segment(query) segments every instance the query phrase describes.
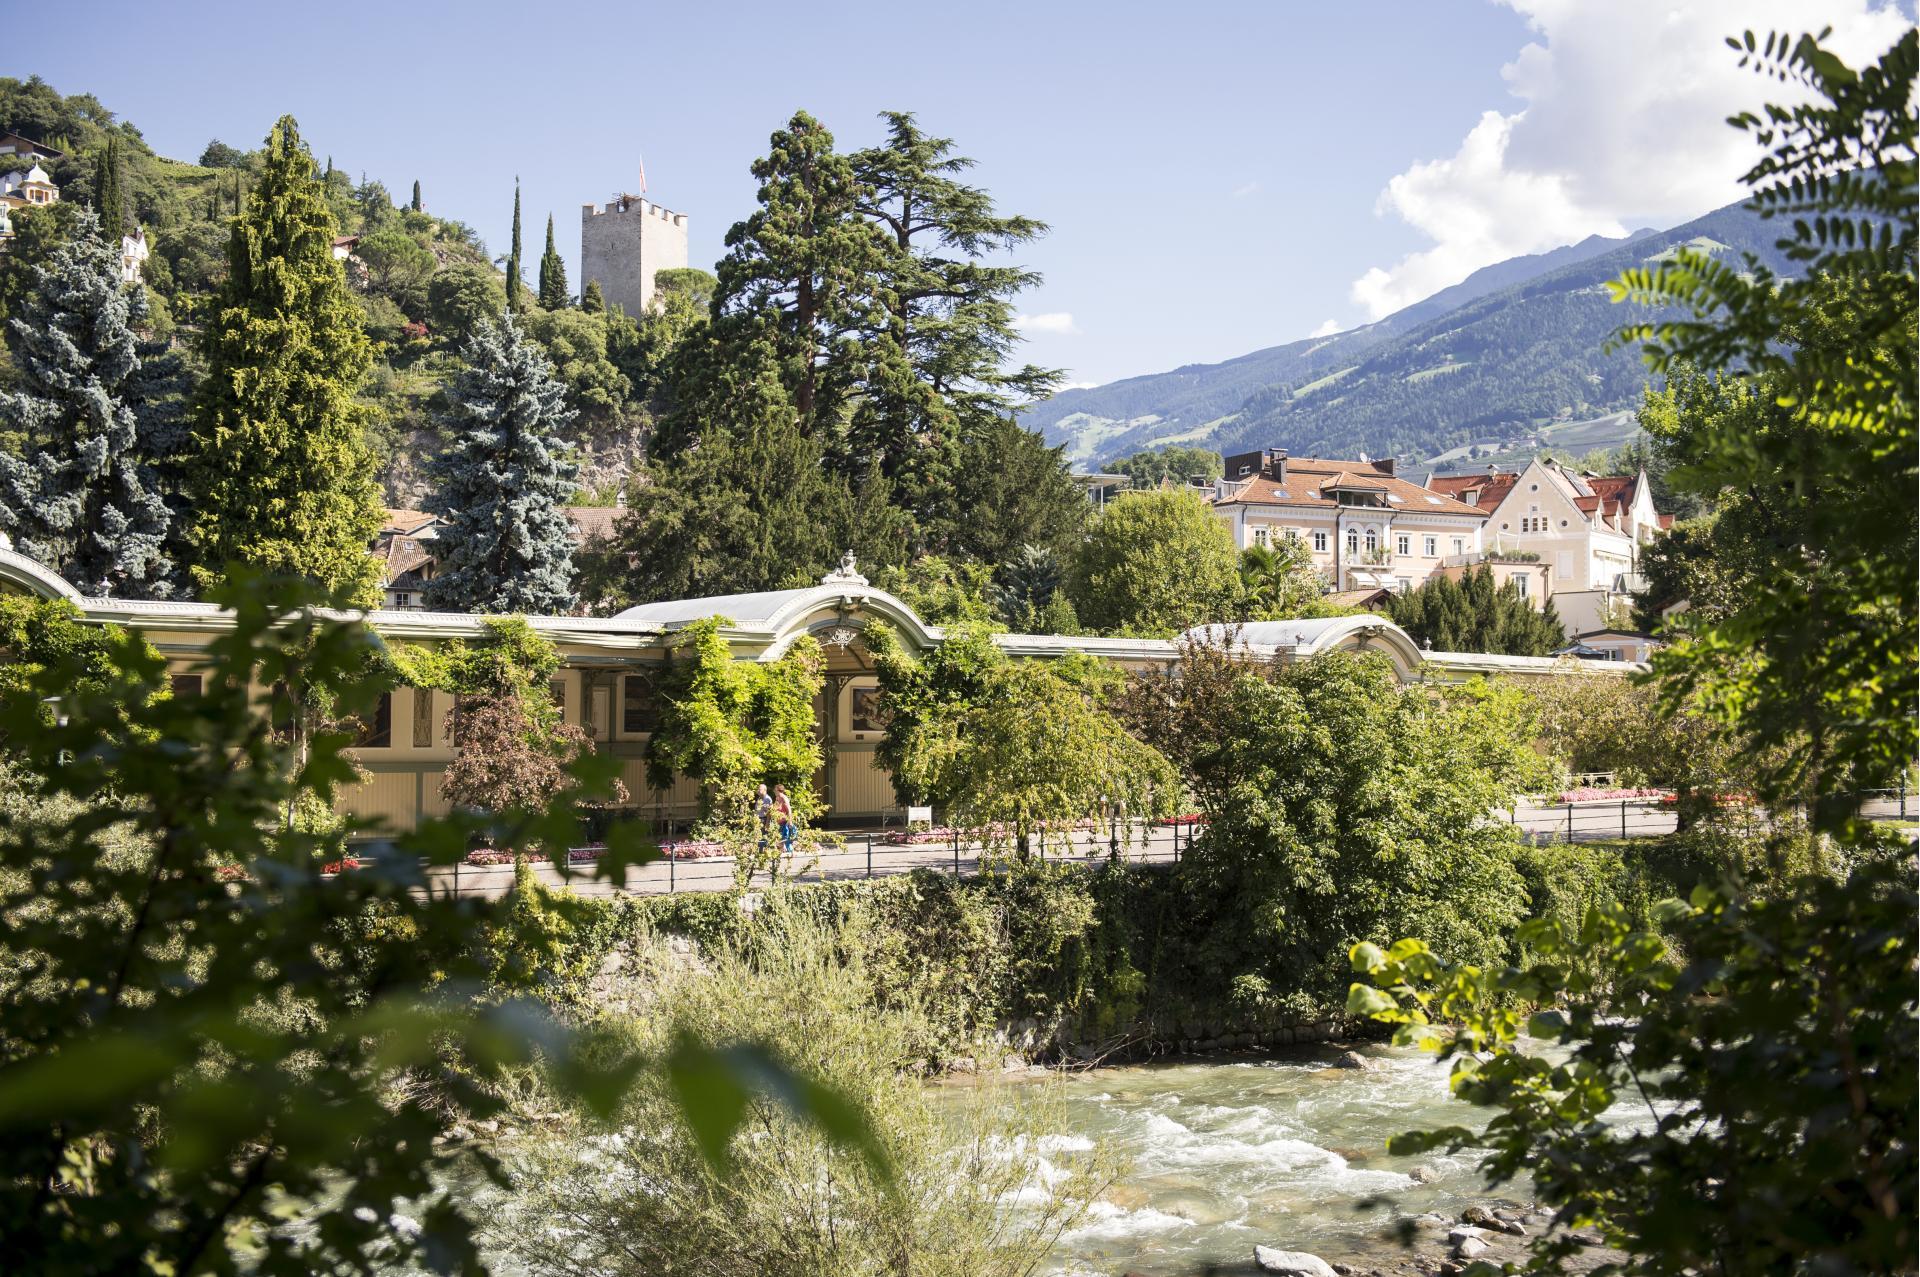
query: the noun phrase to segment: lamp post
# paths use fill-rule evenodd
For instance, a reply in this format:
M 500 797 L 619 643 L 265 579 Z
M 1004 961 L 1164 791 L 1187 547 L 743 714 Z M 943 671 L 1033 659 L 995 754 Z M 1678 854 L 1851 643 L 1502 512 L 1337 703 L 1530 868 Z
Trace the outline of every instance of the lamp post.
M 1115 798 L 1109 805 L 1110 837 L 1109 841 L 1110 861 L 1118 862 L 1120 855 L 1120 844 L 1118 834 L 1118 826 L 1122 805 L 1122 800 Z

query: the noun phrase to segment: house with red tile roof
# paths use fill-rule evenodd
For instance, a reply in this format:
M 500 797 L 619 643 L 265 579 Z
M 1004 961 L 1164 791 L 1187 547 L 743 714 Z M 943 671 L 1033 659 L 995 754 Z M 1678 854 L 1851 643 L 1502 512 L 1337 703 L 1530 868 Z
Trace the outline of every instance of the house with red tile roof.
M 1393 460 L 1333 460 L 1289 456 L 1285 450 L 1269 448 L 1225 458 L 1224 476 L 1215 484 L 1212 505 L 1240 548 L 1275 545 L 1291 537 L 1301 543 L 1336 592 L 1415 589 L 1450 561 L 1462 562 L 1479 553 L 1490 511 L 1398 475 Z
M 1485 548 L 1489 557 L 1503 552 L 1536 557 L 1549 569 L 1546 574 L 1556 611 L 1572 633 L 1608 630 L 1637 584 L 1640 549 L 1673 521 L 1656 509 L 1645 470 L 1629 476 L 1602 476 L 1573 470 L 1557 462 L 1537 458 L 1522 471 L 1433 477 L 1428 485 L 1488 511 Z

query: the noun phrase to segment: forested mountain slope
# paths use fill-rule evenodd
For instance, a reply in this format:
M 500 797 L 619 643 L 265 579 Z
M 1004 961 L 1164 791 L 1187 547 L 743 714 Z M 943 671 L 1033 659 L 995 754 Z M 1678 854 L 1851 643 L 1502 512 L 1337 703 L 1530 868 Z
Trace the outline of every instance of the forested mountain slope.
M 1777 271 L 1788 267 L 1773 245 L 1781 232 L 1735 204 L 1665 232 L 1640 232 L 1623 241 L 1594 238 L 1550 253 L 1502 262 L 1380 322 L 1334 336 L 1291 343 L 1213 365 L 1196 365 L 1055 396 L 1030 410 L 1025 420 L 1083 464 L 1102 462 L 1166 443 L 1201 444 L 1223 451 L 1274 444 L 1303 454 L 1352 455 L 1358 451 L 1423 459 L 1472 442 L 1519 440 L 1554 422 L 1596 417 L 1634 405 L 1647 378 L 1633 352 L 1603 353 L 1606 338 L 1632 314 L 1611 302 L 1604 285 L 1622 270 L 1689 243 L 1730 261 L 1749 251 Z

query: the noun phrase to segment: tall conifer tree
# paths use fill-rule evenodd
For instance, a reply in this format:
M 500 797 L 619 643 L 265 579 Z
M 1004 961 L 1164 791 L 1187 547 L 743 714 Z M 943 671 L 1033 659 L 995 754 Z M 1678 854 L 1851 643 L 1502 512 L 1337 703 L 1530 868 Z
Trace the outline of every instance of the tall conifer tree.
M 563 259 L 556 250 L 553 217 L 549 213 L 545 249 L 539 265 L 538 296 L 541 307 L 551 310 L 563 309 L 570 303 L 570 292 Z
M 85 594 L 139 597 L 165 594 L 171 567 L 165 552 L 170 516 L 152 461 L 155 440 L 141 414 L 141 363 L 133 328 L 145 315 L 145 292 L 121 289 L 117 238 L 109 239 L 93 211 L 83 210 L 72 237 L 47 263 L 35 268 L 33 287 L 13 321 L 20 378 L 18 389 L 0 395 L 0 423 L 25 435 L 24 456 L 0 455 L 0 522 L 23 553 L 57 570 Z
M 508 312 L 498 327 L 484 321 L 464 351 L 465 365 L 446 390 L 450 409 L 443 422 L 453 443 L 427 466 L 448 521 L 438 535 L 439 574 L 425 586 L 428 605 L 461 612 L 560 614 L 574 607 L 572 541 L 565 506 L 578 470 L 559 438 L 575 414 L 564 405 L 565 391 L 539 344 L 526 335 L 518 319 Z
M 337 227 L 309 152 L 292 117 L 282 117 L 266 140 L 264 166 L 229 237 L 229 271 L 200 344 L 208 370 L 192 410 L 190 477 L 194 505 L 193 542 L 207 570 L 241 562 L 275 573 L 300 576 L 371 605 L 378 599 L 378 570 L 367 549 L 384 516 L 364 430 L 368 412 L 354 396 L 373 359 L 364 319 L 330 250 Z
M 420 180 L 414 179 L 412 186 L 412 192 L 410 204 L 411 210 L 415 212 L 424 212 L 421 185 Z
M 122 184 L 122 170 L 121 155 L 117 137 L 110 135 L 96 162 L 95 173 L 95 202 L 102 234 L 111 241 L 116 241 L 124 232 L 126 222 L 125 201 Z
M 506 301 L 508 312 L 519 308 L 521 292 L 523 288 L 522 226 L 521 219 L 521 195 L 518 180 L 516 179 L 510 250 L 506 273 Z

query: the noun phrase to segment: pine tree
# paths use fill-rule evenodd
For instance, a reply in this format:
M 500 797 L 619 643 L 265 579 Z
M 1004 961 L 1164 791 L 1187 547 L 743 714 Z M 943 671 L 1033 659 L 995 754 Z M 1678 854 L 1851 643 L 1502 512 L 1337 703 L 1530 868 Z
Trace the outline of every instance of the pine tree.
M 604 295 L 598 281 L 589 279 L 586 283 L 581 296 L 581 309 L 593 313 L 606 314 L 607 306 Z
M 708 431 L 680 456 L 656 463 L 653 482 L 634 491 L 631 512 L 617 528 L 615 553 L 633 566 L 623 584 L 631 600 L 643 601 L 775 588 L 816 580 L 848 547 L 867 554 L 872 547 L 850 541 L 855 521 L 852 496 L 845 482 L 824 467 L 820 444 L 802 433 L 769 345 L 761 344 L 762 361 L 756 369 L 725 359 L 718 361 L 707 392 L 729 404 L 729 426 Z
M 417 213 L 424 212 L 421 185 L 420 180 L 414 179 L 412 186 L 412 192 L 410 204 L 411 210 Z
M 438 537 L 439 574 L 426 585 L 428 605 L 449 610 L 500 613 L 562 614 L 574 607 L 571 528 L 564 508 L 578 470 L 559 437 L 575 415 L 564 405 L 565 389 L 538 343 L 528 336 L 516 317 L 508 312 L 499 326 L 483 322 L 464 351 L 465 365 L 445 391 L 451 407 L 442 423 L 453 443 L 429 463 L 428 473 L 438 484 L 437 504 L 448 518 Z
M 1416 590 L 1390 597 L 1388 616 L 1418 642 L 1438 650 L 1538 656 L 1547 655 L 1566 642 L 1565 631 L 1550 600 L 1543 611 L 1537 611 L 1512 583 L 1496 588 L 1490 565 L 1484 563 L 1465 572 L 1459 582 L 1448 576 L 1434 576 Z
M 881 229 L 893 248 L 882 270 L 884 285 L 876 294 L 879 325 L 862 346 L 874 360 L 867 394 L 861 398 L 847 432 L 842 465 L 851 472 L 877 458 L 886 474 L 903 484 L 918 515 L 928 496 L 948 487 L 941 470 L 956 445 L 1010 416 L 1019 403 L 1050 394 L 1062 374 L 1032 366 L 1006 367 L 1009 353 L 1018 343 L 1012 298 L 1041 281 L 1037 274 L 1016 265 L 992 265 L 978 259 L 987 254 L 1011 252 L 1045 234 L 1048 226 L 1032 218 L 999 214 L 988 192 L 959 180 L 975 162 L 954 152 L 953 141 L 924 134 L 910 112 L 882 112 L 889 133 L 884 145 L 853 153 L 850 159 L 857 182 L 856 210 Z
M 191 413 L 193 443 L 189 471 L 194 507 L 193 544 L 205 569 L 240 563 L 306 579 L 370 605 L 378 599 L 378 574 L 367 548 L 383 517 L 365 433 L 368 412 L 354 396 L 373 359 L 361 312 L 330 249 L 337 229 L 314 165 L 291 117 L 282 117 L 267 138 L 261 177 L 231 229 L 228 274 L 200 343 L 207 371 Z
M 556 250 L 553 218 L 550 213 L 547 225 L 545 250 L 540 261 L 538 279 L 538 299 L 541 306 L 550 310 L 562 309 L 570 304 L 570 292 L 563 260 Z
M 521 196 L 517 178 L 516 183 L 511 235 L 511 245 L 506 272 L 506 305 L 509 312 L 518 309 L 523 285 L 522 271 L 523 267 L 521 219 Z
M 140 414 L 141 362 L 133 328 L 145 317 L 145 291 L 121 289 L 117 241 L 108 239 L 93 211 L 82 210 L 70 241 L 34 273 L 34 285 L 13 321 L 19 388 L 0 396 L 0 422 L 26 438 L 22 458 L 0 453 L 0 519 L 22 552 L 56 569 L 85 594 L 145 597 L 165 593 L 171 566 L 164 551 L 171 517 L 151 462 L 154 440 Z

